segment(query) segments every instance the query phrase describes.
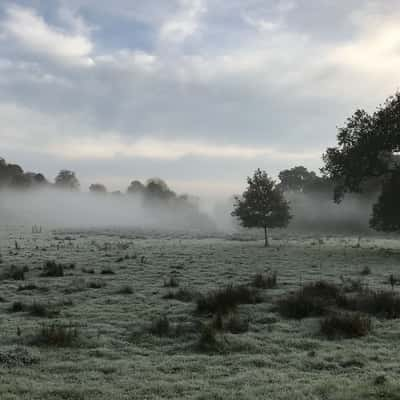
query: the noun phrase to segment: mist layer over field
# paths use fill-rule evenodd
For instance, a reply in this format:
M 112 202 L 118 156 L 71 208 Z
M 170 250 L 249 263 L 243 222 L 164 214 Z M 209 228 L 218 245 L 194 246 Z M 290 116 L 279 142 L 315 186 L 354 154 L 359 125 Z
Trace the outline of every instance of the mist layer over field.
M 90 193 L 71 192 L 53 189 L 43 189 L 23 192 L 6 190 L 0 193 L 0 219 L 2 224 L 30 224 L 45 225 L 60 228 L 78 227 L 83 228 L 110 227 L 125 227 L 164 230 L 214 231 L 216 227 L 211 218 L 201 211 L 195 203 L 187 200 L 183 201 L 177 199 L 161 201 L 150 199 L 137 195 L 94 194 Z

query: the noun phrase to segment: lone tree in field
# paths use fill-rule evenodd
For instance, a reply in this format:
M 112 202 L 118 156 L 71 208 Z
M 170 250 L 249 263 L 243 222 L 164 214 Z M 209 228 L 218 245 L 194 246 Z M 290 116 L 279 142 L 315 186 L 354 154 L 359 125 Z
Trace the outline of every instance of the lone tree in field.
M 80 184 L 78 179 L 75 174 L 75 172 L 67 170 L 61 170 L 58 174 L 55 179 L 55 186 L 61 189 L 74 191 L 78 191 L 80 187 Z
M 397 201 L 399 197 L 400 167 L 399 153 L 400 149 L 400 91 L 393 96 L 388 98 L 383 105 L 379 106 L 372 115 L 363 110 L 357 110 L 347 121 L 346 125 L 340 129 L 337 136 L 338 146 L 333 148 L 328 148 L 323 157 L 326 166 L 321 170 L 335 182 L 334 200 L 339 203 L 347 192 L 365 192 L 372 185 L 381 189 L 381 194 L 373 209 L 373 213 L 370 223 L 372 228 L 385 231 L 400 231 L 400 208 Z
M 286 227 L 291 219 L 289 211 L 289 204 L 285 199 L 282 191 L 271 178 L 269 178 L 266 172 L 257 169 L 252 177 L 247 177 L 248 187 L 241 197 L 235 197 L 234 209 L 231 215 L 238 218 L 242 226 L 249 228 L 263 228 L 265 237 L 265 246 L 269 247 L 268 232 L 268 228 Z

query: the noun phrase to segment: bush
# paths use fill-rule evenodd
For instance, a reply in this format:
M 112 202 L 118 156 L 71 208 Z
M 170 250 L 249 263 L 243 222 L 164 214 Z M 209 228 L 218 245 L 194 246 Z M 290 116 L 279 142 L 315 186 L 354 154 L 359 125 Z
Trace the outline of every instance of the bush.
M 116 273 L 111 269 L 109 268 L 104 268 L 103 270 L 102 268 L 101 274 L 106 275 L 112 275 Z
M 28 284 L 20 286 L 17 289 L 17 291 L 26 291 L 38 289 L 38 287 L 33 283 L 29 284 Z
M 317 297 L 321 299 L 329 300 L 333 300 L 337 298 L 340 293 L 340 289 L 337 285 L 322 280 L 316 282 L 310 283 L 302 287 L 302 291 L 305 296 Z
M 91 281 L 87 283 L 87 287 L 93 289 L 98 289 L 102 288 L 106 286 L 105 282 L 104 282 L 101 280 L 94 280 L 96 281 Z
M 117 294 L 133 294 L 133 290 L 131 286 L 127 285 L 125 285 L 121 287 L 117 292 Z
M 166 315 L 160 317 L 153 321 L 150 327 L 150 333 L 157 336 L 168 336 L 170 333 L 170 329 L 171 327 L 168 319 Z
M 375 291 L 366 291 L 355 296 L 343 296 L 339 305 L 350 310 L 363 312 L 372 315 L 389 319 L 400 318 L 400 299 L 399 295 L 393 292 L 389 291 L 373 292 Z
M 371 274 L 371 270 L 369 266 L 365 266 L 360 272 L 360 274 L 364 276 L 369 275 Z
M 232 314 L 227 321 L 223 326 L 224 330 L 228 331 L 233 334 L 238 334 L 247 332 L 249 328 L 249 321 L 241 318 L 235 314 Z
M 43 325 L 35 336 L 31 339 L 31 344 L 39 346 L 42 345 L 46 346 L 67 347 L 75 346 L 79 343 L 80 333 L 77 328 L 71 326 L 67 326 L 56 323 L 49 325 Z
M 190 302 L 196 298 L 197 294 L 197 293 L 187 288 L 182 288 L 174 292 L 173 291 L 169 291 L 165 296 L 162 297 L 165 299 L 170 299 L 177 300 L 183 302 Z
M 60 311 L 61 310 L 57 309 L 53 306 L 47 305 L 42 303 L 34 302 L 28 307 L 28 309 L 29 313 L 33 316 L 50 318 L 59 315 Z
M 284 298 L 278 301 L 277 308 L 280 314 L 285 317 L 288 318 L 300 319 L 312 316 L 320 316 L 326 313 L 326 301 L 319 297 L 314 297 L 308 294 L 302 290 L 299 291 Z
M 224 314 L 234 310 L 239 304 L 252 304 L 262 301 L 258 294 L 257 290 L 251 288 L 243 285 L 237 286 L 230 285 L 224 288 L 209 292 L 208 294 L 199 296 L 197 303 L 197 312 L 202 313 L 210 313 L 214 314 L 218 312 Z
M 16 301 L 12 303 L 9 309 L 9 312 L 15 313 L 16 312 L 21 312 L 26 311 L 27 307 L 27 305 L 20 301 Z
M 179 282 L 178 281 L 175 277 L 171 276 L 168 280 L 164 280 L 164 287 L 177 287 L 179 286 Z
M 266 274 L 258 273 L 254 276 L 252 282 L 252 286 L 257 287 L 255 288 L 266 289 L 273 288 L 277 286 L 277 275 L 276 271 Z
M 4 279 L 19 280 L 24 280 L 25 278 L 25 272 L 27 272 L 30 270 L 26 267 L 21 268 L 13 265 L 3 274 L 2 278 Z
M 61 264 L 59 264 L 54 261 L 46 261 L 43 268 L 43 273 L 40 275 L 43 277 L 60 277 L 64 276 L 64 266 Z
M 318 281 L 316 282 L 307 284 L 296 292 L 278 301 L 278 310 L 282 316 L 289 318 L 300 319 L 312 316 L 320 316 L 325 314 L 328 307 L 336 304 L 341 295 L 339 287 L 334 284 L 324 281 Z
M 361 337 L 367 335 L 371 329 L 371 321 L 369 317 L 364 316 L 359 313 L 355 314 L 342 313 L 324 318 L 321 322 L 320 329 L 321 333 L 331 339 L 341 337 L 348 338 L 352 338 Z
M 217 339 L 216 336 L 216 332 L 213 326 L 209 324 L 204 324 L 206 325 L 202 325 L 200 335 L 198 339 L 197 346 L 200 351 L 209 352 L 217 352 L 221 351 L 221 345 Z

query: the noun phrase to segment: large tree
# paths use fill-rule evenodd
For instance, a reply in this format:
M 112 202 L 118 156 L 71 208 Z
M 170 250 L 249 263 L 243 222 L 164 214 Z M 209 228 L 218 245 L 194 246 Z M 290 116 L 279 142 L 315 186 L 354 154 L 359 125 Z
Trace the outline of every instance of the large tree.
M 392 207 L 391 195 L 397 190 L 394 186 L 398 184 L 398 176 L 400 172 L 399 152 L 400 148 L 400 91 L 394 95 L 390 97 L 371 114 L 363 110 L 357 110 L 347 121 L 344 127 L 340 128 L 337 136 L 338 147 L 328 148 L 323 157 L 326 166 L 321 170 L 335 182 L 334 200 L 340 202 L 346 192 L 362 192 L 366 190 L 375 190 L 383 184 L 383 191 L 376 206 L 374 206 L 371 226 L 376 229 L 395 230 L 400 230 L 400 207 Z
M 238 218 L 242 226 L 250 228 L 256 227 L 264 229 L 265 247 L 269 247 L 268 232 L 268 228 L 286 227 L 290 221 L 291 217 L 289 210 L 289 204 L 285 199 L 282 191 L 264 170 L 257 169 L 252 177 L 247 178 L 248 185 L 241 197 L 235 197 L 234 209 L 231 215 Z
M 56 187 L 63 189 L 75 191 L 79 190 L 80 186 L 79 180 L 78 179 L 75 174 L 75 172 L 67 170 L 61 170 L 55 179 L 55 183 Z

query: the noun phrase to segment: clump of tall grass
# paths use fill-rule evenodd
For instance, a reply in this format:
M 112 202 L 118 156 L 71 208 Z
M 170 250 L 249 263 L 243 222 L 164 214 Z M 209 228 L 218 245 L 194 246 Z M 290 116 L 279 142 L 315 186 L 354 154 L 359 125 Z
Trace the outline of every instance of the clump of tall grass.
M 32 336 L 30 343 L 31 345 L 42 346 L 69 347 L 76 346 L 80 344 L 81 335 L 79 330 L 76 327 L 64 325 L 57 323 L 51 324 L 43 324 L 33 338 Z
M 307 284 L 294 293 L 288 295 L 278 301 L 277 308 L 281 315 L 288 318 L 300 319 L 313 316 L 320 316 L 326 314 L 328 308 L 336 304 L 337 299 L 340 297 L 340 288 L 334 284 L 324 281 L 318 281 L 316 282 Z
M 252 286 L 261 289 L 266 289 L 275 288 L 277 285 L 277 273 L 278 272 L 275 271 L 264 274 L 260 273 L 255 274 L 252 280 Z
M 353 314 L 347 313 L 340 313 L 324 318 L 320 323 L 320 332 L 325 336 L 331 339 L 338 338 L 355 338 L 365 336 L 370 332 L 372 324 L 369 317 L 358 313 Z
M 43 277 L 60 277 L 64 276 L 64 265 L 56 262 L 57 261 L 51 260 L 50 261 L 46 261 L 43 267 L 43 271 L 41 275 Z
M 233 285 L 229 285 L 224 288 L 218 289 L 210 292 L 204 295 L 200 295 L 197 300 L 197 312 L 202 313 L 209 313 L 213 314 L 218 313 L 225 314 L 236 309 L 237 306 L 241 304 L 252 304 L 260 302 L 261 298 L 258 293 L 257 289 L 242 285 L 235 286 Z

